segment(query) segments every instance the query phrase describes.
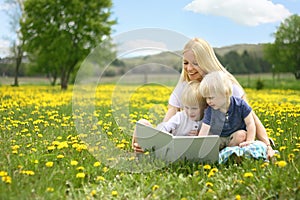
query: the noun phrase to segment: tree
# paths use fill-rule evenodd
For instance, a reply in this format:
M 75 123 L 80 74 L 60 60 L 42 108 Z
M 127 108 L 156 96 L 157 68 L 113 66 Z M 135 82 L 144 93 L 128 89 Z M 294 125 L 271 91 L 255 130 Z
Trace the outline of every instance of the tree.
M 25 41 L 24 45 L 24 49 L 30 54 L 30 58 L 45 72 L 52 75 L 60 76 L 61 89 L 67 89 L 68 84 L 71 74 L 75 72 L 81 61 L 88 55 L 90 51 L 102 42 L 106 38 L 110 36 L 111 32 L 111 26 L 117 22 L 108 18 L 111 14 L 110 9 L 112 5 L 111 0 L 55 0 L 51 1 L 31 0 L 26 0 L 24 5 L 25 15 L 21 24 L 21 30 Z
M 20 30 L 19 21 L 21 18 L 24 11 L 23 2 L 23 0 L 7 0 L 6 2 L 11 5 L 14 8 L 12 13 L 8 13 L 10 17 L 10 24 L 12 31 L 16 33 L 16 38 L 12 39 L 12 45 L 11 50 L 15 64 L 14 82 L 13 86 L 19 86 L 18 78 L 20 69 L 22 63 L 23 55 L 23 49 L 22 47 L 24 42 Z
M 275 39 L 275 42 L 270 44 L 265 45 L 264 49 L 265 55 L 267 60 L 275 66 L 276 72 L 291 72 L 295 74 L 296 79 L 300 79 L 300 16 L 295 14 L 286 19 L 282 22 L 274 35 Z

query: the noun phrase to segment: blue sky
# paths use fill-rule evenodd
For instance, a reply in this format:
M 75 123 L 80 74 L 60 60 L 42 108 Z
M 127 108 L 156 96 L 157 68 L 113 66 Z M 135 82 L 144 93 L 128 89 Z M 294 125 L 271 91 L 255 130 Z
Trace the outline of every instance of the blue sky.
M 296 14 L 300 15 L 300 0 L 225 0 L 152 0 L 113 0 L 113 6 L 112 10 L 113 14 L 112 18 L 117 19 L 118 24 L 113 26 L 113 37 L 135 29 L 150 28 L 158 28 L 171 30 L 182 34 L 188 37 L 200 37 L 208 41 L 214 47 L 220 47 L 235 44 L 247 43 L 254 44 L 270 42 L 274 41 L 272 35 L 283 20 L 292 14 Z M 5 11 L 10 9 L 4 2 L 4 0 L 0 0 L 0 58 L 6 52 L 6 48 L 9 43 L 7 39 L 13 37 L 13 34 L 8 23 L 9 19 Z

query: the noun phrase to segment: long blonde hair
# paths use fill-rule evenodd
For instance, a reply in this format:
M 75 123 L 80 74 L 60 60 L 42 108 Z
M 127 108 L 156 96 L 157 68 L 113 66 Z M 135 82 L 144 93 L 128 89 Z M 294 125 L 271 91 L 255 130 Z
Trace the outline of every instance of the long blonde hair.
M 183 54 L 186 52 L 190 50 L 194 53 L 196 61 L 197 61 L 198 65 L 205 74 L 216 71 L 221 71 L 225 72 L 228 76 L 232 83 L 237 85 L 244 91 L 242 87 L 233 75 L 229 72 L 226 69 L 220 62 L 216 56 L 214 51 L 207 41 L 204 40 L 199 38 L 194 38 L 187 42 L 183 50 Z M 187 73 L 186 72 L 183 67 L 181 74 L 181 81 L 185 81 L 189 82 L 190 80 Z M 203 79 L 199 80 L 200 81 Z

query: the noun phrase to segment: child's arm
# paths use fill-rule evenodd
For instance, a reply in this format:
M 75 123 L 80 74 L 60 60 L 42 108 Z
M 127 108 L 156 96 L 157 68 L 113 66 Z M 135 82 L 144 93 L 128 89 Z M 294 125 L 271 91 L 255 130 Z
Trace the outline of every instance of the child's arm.
M 210 126 L 210 125 L 204 123 L 203 122 L 200 130 L 198 136 L 207 136 L 209 134 Z
M 255 123 L 252 112 L 254 111 L 251 111 L 248 115 L 248 116 L 244 118 L 244 119 L 246 126 L 247 132 L 246 137 L 246 141 L 241 143 L 240 144 L 239 146 L 241 147 L 246 146 L 251 143 L 255 140 L 256 132 L 256 128 Z

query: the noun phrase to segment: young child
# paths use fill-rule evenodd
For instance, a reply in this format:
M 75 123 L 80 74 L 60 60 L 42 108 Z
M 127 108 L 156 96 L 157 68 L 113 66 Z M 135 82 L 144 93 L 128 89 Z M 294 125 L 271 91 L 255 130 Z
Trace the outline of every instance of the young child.
M 255 139 L 256 129 L 251 107 L 242 99 L 237 97 L 232 96 L 232 87 L 233 89 L 232 81 L 228 78 L 227 74 L 221 71 L 216 71 L 208 74 L 204 77 L 200 84 L 199 89 L 200 93 L 206 100 L 208 107 L 205 111 L 203 120 L 202 121 L 202 126 L 199 132 L 199 135 L 204 136 L 210 134 L 215 134 L 220 135 L 220 150 L 228 146 L 238 146 L 242 147 L 252 143 Z
M 176 136 L 191 135 L 197 135 L 200 129 L 201 125 L 201 120 L 203 117 L 204 109 L 206 106 L 205 99 L 201 95 L 198 88 L 200 82 L 194 81 L 187 83 L 184 89 L 182 94 L 181 99 L 183 106 L 183 111 L 178 112 L 167 121 L 162 123 L 157 126 L 157 129 L 169 132 Z

